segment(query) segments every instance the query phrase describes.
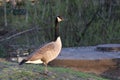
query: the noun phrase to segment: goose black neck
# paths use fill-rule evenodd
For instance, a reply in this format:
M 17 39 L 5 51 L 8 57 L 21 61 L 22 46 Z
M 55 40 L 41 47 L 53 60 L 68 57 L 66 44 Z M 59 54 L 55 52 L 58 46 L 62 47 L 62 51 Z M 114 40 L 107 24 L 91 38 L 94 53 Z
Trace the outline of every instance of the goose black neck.
M 55 21 L 55 39 L 53 40 L 56 40 L 59 35 L 59 28 L 57 18 Z

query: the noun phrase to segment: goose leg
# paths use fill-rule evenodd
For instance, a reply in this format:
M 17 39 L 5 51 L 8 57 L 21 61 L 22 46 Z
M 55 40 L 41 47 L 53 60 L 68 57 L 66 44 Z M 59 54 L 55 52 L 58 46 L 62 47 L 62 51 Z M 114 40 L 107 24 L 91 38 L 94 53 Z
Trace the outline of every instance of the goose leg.
M 47 65 L 48 64 L 44 63 L 45 67 L 44 68 L 44 72 L 42 74 L 40 71 L 40 74 L 44 75 L 48 75 L 48 70 Z
M 48 67 L 47 63 L 44 63 L 45 67 L 45 71 L 44 74 L 48 76 L 55 75 L 57 75 L 53 73 L 49 71 L 48 72 L 48 68 L 47 65 Z
M 46 65 L 45 63 L 45 73 L 48 73 L 47 63 Z

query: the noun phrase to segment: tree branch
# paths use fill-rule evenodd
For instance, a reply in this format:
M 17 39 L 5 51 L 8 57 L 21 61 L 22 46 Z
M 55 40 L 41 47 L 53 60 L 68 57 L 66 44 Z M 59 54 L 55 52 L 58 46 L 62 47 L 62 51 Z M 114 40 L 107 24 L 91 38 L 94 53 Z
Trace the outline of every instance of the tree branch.
M 1 39 L 0 38 L 0 42 L 7 40 L 8 40 L 15 37 L 26 33 L 31 31 L 36 30 L 36 28 L 31 28 L 33 29 L 24 30 L 26 31 L 19 32 L 8 37 Z M 44 30 L 40 28 L 39 28 L 37 29 L 39 30 Z M 44 28 L 44 29 L 48 29 L 49 28 Z
M 78 41 L 80 42 L 82 38 L 85 34 L 87 30 L 90 26 L 93 21 L 96 17 L 97 13 L 98 15 L 99 9 L 98 7 L 98 9 L 94 14 L 90 21 L 86 24 L 84 29 L 81 33 L 81 36 Z

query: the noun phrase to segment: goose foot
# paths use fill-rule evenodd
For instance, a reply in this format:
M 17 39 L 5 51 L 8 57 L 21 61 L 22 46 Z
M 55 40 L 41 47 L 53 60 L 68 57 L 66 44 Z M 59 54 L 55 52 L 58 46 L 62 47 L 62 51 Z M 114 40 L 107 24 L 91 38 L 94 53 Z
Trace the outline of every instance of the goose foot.
M 57 75 L 55 73 L 48 71 L 50 72 L 46 71 L 48 72 L 46 72 L 41 73 L 40 71 L 40 74 L 47 76 Z

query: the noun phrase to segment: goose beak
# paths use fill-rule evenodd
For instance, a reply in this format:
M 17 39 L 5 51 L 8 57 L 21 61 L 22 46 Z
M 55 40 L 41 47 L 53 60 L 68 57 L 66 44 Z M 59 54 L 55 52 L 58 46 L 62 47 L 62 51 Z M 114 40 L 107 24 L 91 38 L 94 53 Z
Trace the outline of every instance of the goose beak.
M 61 21 L 64 21 L 64 18 L 61 18 Z

